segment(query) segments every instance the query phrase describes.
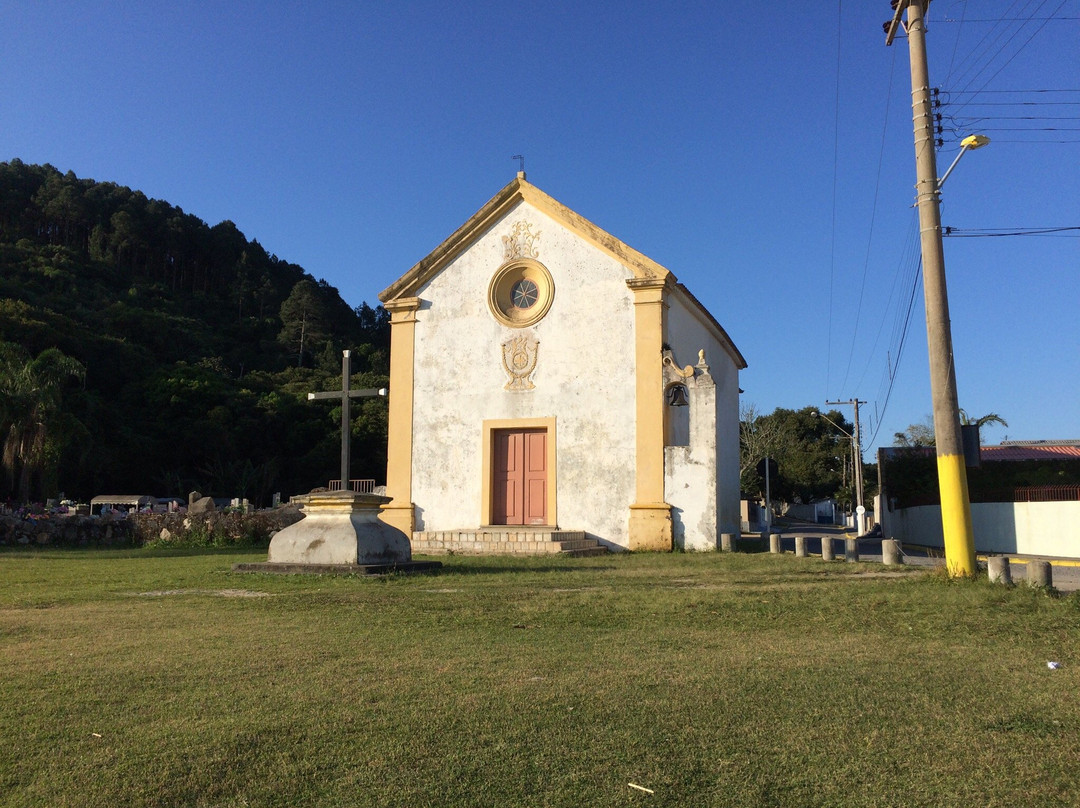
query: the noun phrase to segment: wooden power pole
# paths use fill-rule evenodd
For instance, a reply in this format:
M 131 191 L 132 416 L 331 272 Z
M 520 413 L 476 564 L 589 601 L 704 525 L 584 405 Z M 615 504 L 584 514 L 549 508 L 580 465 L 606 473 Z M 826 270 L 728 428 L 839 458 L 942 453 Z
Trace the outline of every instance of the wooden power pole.
M 866 512 L 864 496 L 863 463 L 861 441 L 859 405 L 867 403 L 856 398 L 846 401 L 826 401 L 827 405 L 852 405 L 854 409 L 854 430 L 851 436 L 853 453 L 853 471 L 856 494 L 856 537 L 866 534 Z
M 895 15 L 886 26 L 886 45 L 891 45 L 903 12 L 907 12 L 905 28 L 908 37 L 912 91 L 913 121 L 917 177 L 917 203 L 919 214 L 927 332 L 937 460 L 947 572 L 953 576 L 972 576 L 976 570 L 973 530 L 960 424 L 940 219 L 940 183 L 937 172 L 933 121 L 926 50 L 924 15 L 930 0 L 894 0 Z

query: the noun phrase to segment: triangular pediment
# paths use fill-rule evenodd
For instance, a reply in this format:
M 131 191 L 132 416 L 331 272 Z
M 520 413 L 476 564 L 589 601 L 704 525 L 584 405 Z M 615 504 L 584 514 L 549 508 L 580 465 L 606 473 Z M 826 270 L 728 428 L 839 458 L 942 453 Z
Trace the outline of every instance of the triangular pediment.
M 458 256 L 464 252 L 520 202 L 527 202 L 628 268 L 635 279 L 664 279 L 674 282 L 676 278 L 669 270 L 629 246 L 526 181 L 523 175 L 519 174 L 432 252 L 379 294 L 379 298 L 384 304 L 399 298 L 408 298 Z

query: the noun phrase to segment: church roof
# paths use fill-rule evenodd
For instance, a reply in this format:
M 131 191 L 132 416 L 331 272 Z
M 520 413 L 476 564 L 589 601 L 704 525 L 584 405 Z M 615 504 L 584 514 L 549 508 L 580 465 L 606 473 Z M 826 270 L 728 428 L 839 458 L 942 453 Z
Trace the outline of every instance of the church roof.
M 594 224 L 527 181 L 524 172 L 519 172 L 516 178 L 501 190 L 434 250 L 378 295 L 384 305 L 395 299 L 412 297 L 418 289 L 458 256 L 464 252 L 496 222 L 521 201 L 529 203 L 624 265 L 639 279 L 664 279 L 677 294 L 682 295 L 717 331 L 728 347 L 738 367 L 745 368 L 748 364 L 729 336 L 712 315 L 676 278 L 672 272 Z

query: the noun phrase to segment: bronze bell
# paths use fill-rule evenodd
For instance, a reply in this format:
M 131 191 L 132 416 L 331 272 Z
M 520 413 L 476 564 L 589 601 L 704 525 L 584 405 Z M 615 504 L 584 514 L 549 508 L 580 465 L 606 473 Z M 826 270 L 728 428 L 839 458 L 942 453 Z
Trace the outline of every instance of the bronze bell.
M 675 384 L 667 389 L 666 397 L 668 405 L 674 407 L 685 407 L 689 404 L 687 387 L 683 384 Z

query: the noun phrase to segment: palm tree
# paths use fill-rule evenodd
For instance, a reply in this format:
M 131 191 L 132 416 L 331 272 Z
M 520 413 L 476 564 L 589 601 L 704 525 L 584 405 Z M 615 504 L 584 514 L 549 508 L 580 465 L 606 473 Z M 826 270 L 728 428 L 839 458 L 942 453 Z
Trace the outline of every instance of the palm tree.
M 965 426 L 975 426 L 979 428 L 980 442 L 981 444 L 981 434 L 983 426 L 994 424 L 998 424 L 1007 428 L 1008 424 L 1002 417 L 995 413 L 989 413 L 977 419 L 971 418 L 961 407 L 959 414 L 961 424 Z
M 32 476 L 43 472 L 50 463 L 56 463 L 61 448 L 72 429 L 81 426 L 60 409 L 64 383 L 71 377 L 83 378 L 86 370 L 79 362 L 55 348 L 46 349 L 33 359 L 20 345 L 0 342 L 0 463 L 8 472 L 11 487 L 15 488 L 16 474 L 18 478 L 17 494 L 21 501 L 29 501 Z
M 901 447 L 931 447 L 935 445 L 934 423 L 931 417 L 927 416 L 921 423 L 909 425 L 903 432 L 894 433 L 894 445 Z M 980 428 L 980 443 L 981 441 L 981 428 L 986 425 L 999 424 L 1008 428 L 1008 423 L 996 413 L 989 413 L 977 419 L 973 419 L 961 408 L 959 412 L 960 423 L 964 426 L 976 426 Z

